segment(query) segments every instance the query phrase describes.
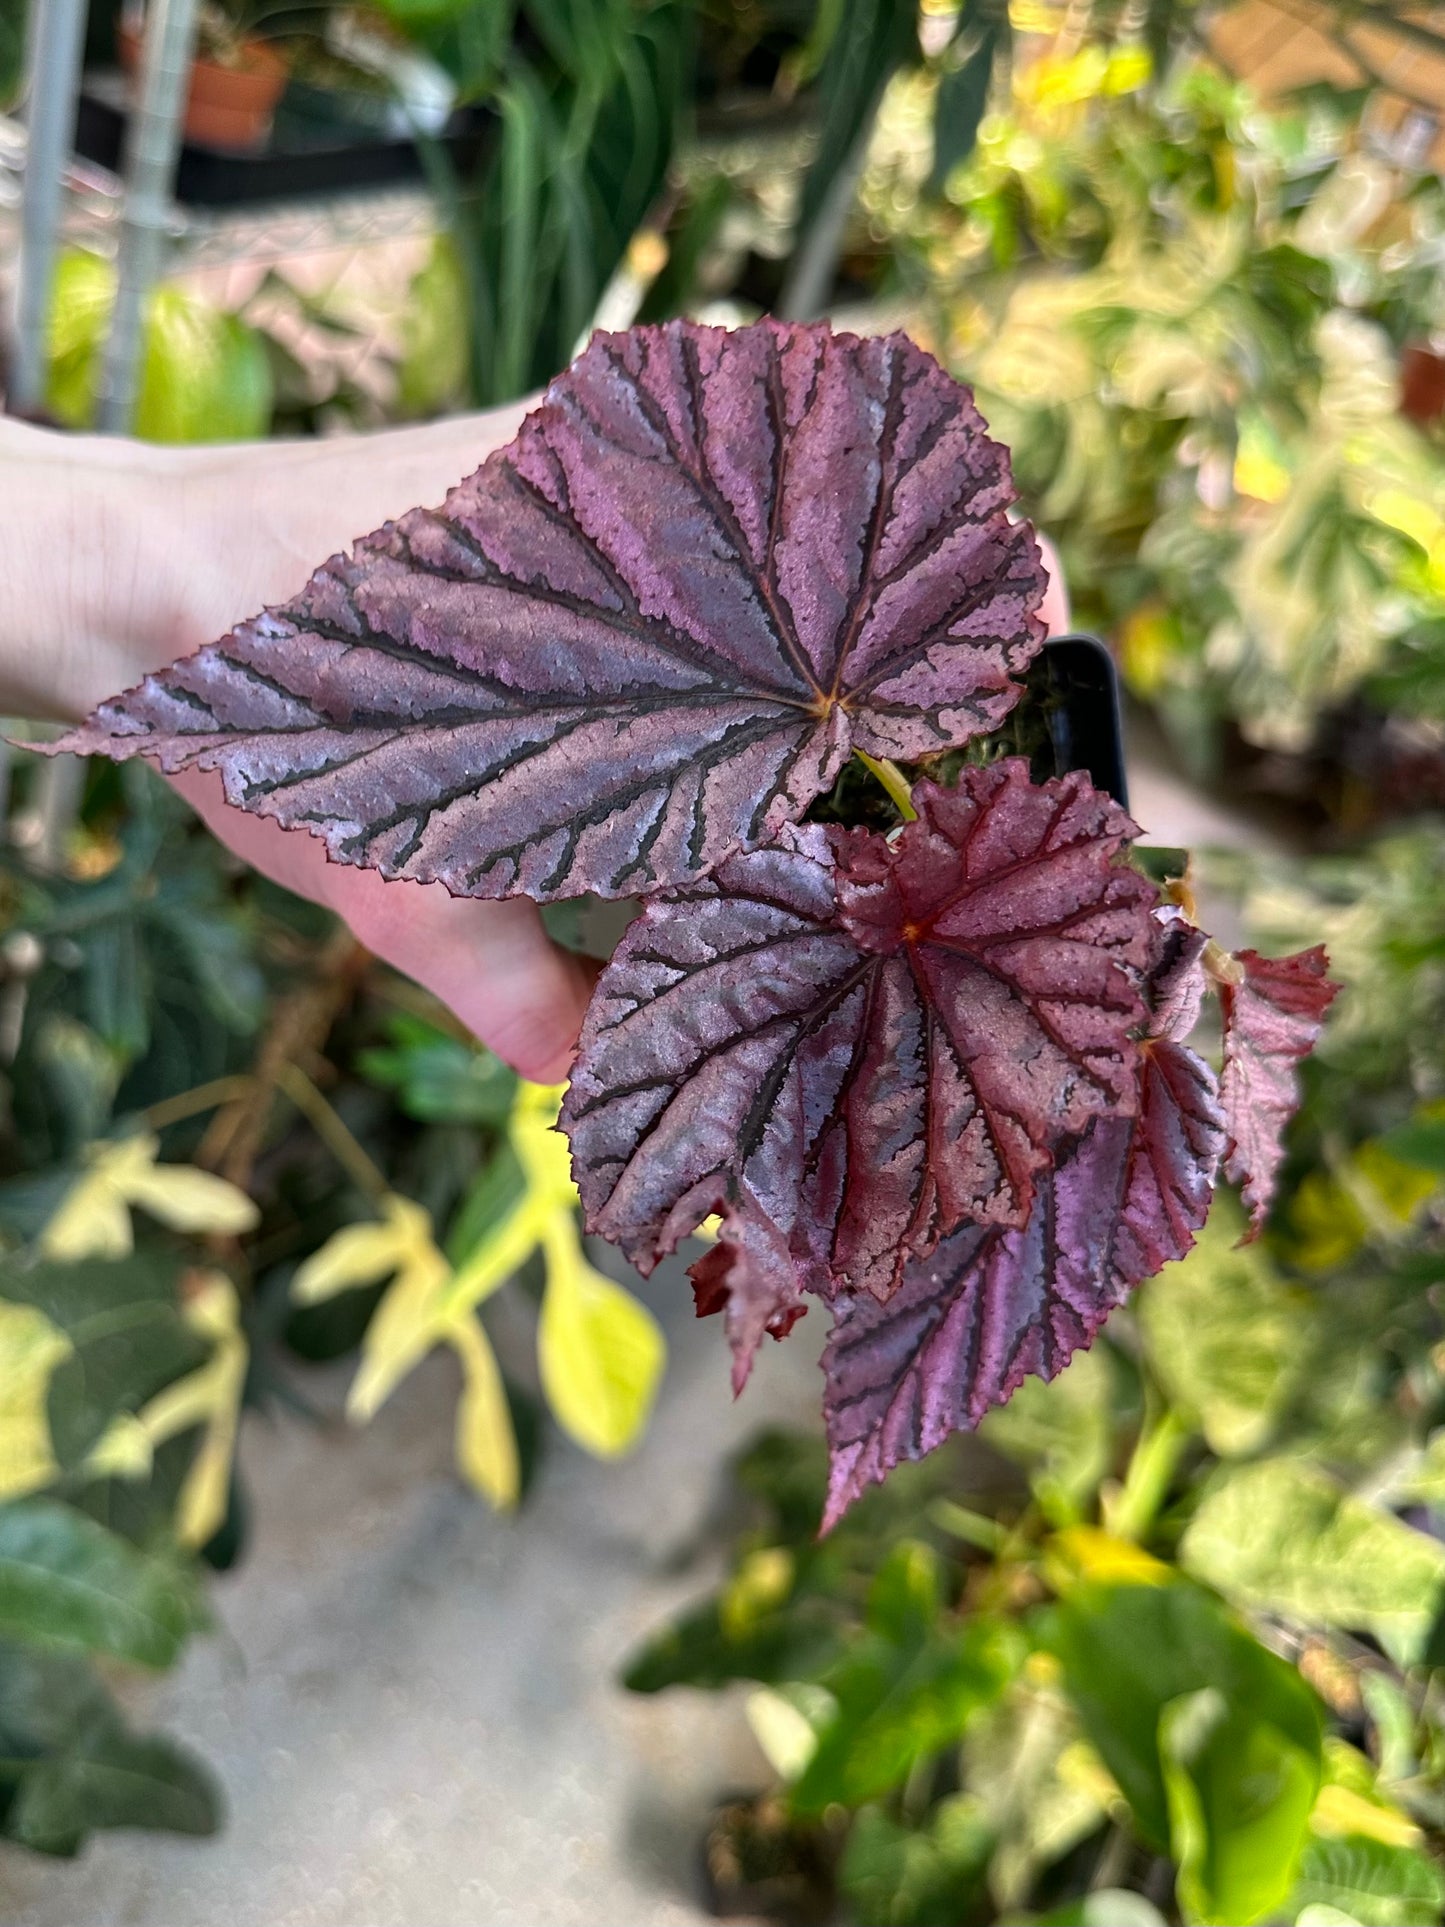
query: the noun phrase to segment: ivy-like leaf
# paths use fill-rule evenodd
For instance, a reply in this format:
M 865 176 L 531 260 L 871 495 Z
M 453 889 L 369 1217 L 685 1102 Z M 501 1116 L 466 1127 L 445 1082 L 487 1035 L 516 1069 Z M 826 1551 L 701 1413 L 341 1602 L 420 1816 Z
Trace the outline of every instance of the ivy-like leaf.
M 1250 1214 L 1249 1238 L 1258 1236 L 1265 1222 L 1284 1155 L 1283 1134 L 1300 1102 L 1298 1063 L 1312 1051 L 1338 987 L 1327 978 L 1328 959 L 1323 945 L 1282 958 L 1267 958 L 1252 950 L 1237 952 L 1234 961 L 1243 970 L 1242 982 L 1220 984 L 1225 1046 L 1220 1090 L 1229 1137 L 1224 1170 L 1232 1182 L 1239 1183 Z
M 322 837 L 332 858 L 476 896 L 635 895 L 691 883 L 738 849 L 765 841 L 829 787 L 851 749 L 914 758 L 995 726 L 1020 693 L 1012 678 L 1038 649 L 1045 576 L 1031 529 L 1006 519 L 1014 494 L 1005 451 L 987 437 L 970 395 L 902 334 L 874 340 L 764 320 L 734 332 L 682 322 L 596 337 L 506 448 L 450 494 L 442 511 L 415 510 L 324 565 L 298 597 L 106 704 L 56 747 L 220 769 L 230 802 Z
M 828 1294 L 838 1285 L 889 1297 L 910 1259 L 923 1258 L 960 1225 L 1020 1226 L 1055 1145 L 1098 1117 L 1127 1114 L 1137 1105 L 1139 980 L 1155 949 L 1151 885 L 1114 861 L 1133 824 L 1079 773 L 1038 786 L 1016 760 L 964 771 L 957 791 L 917 784 L 918 819 L 893 840 L 808 826 L 779 847 L 736 858 L 692 895 L 650 902 L 626 935 L 594 994 L 563 1115 L 588 1222 L 646 1271 L 710 1212 L 725 1212 L 725 1246 L 761 1264 L 768 1240 L 790 1255 L 799 1285 Z M 777 1293 L 761 1324 L 790 1305 L 787 1274 L 774 1263 Z M 729 1280 L 710 1253 L 702 1280 L 713 1293 Z
M 823 1358 L 831 1478 L 824 1530 L 836 1522 L 862 1491 L 902 1460 L 921 1457 L 957 1430 L 972 1429 L 1031 1373 L 1050 1380 L 1079 1348 L 1089 1345 L 1112 1310 L 1142 1281 L 1188 1251 L 1208 1212 L 1225 1131 L 1213 1073 L 1197 1055 L 1165 1034 L 1154 1034 L 1143 1044 L 1138 1116 L 1101 1117 L 1038 1185 L 1032 1215 L 1021 1230 L 966 1227 L 910 1269 L 898 1294 L 885 1305 L 864 1294 L 840 1294 Z M 1164 1032 L 1180 1021 L 1175 971 L 1193 938 L 1171 930 L 1157 981 L 1164 990 L 1150 1027 Z

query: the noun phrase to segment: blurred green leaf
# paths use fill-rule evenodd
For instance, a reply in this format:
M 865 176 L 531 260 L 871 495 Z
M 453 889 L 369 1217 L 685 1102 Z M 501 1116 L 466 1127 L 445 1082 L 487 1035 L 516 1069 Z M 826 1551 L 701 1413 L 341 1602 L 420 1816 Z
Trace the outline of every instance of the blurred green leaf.
M 444 1248 L 446 1257 L 454 1268 L 462 1266 L 488 1233 L 492 1232 L 520 1203 L 526 1188 L 525 1176 L 509 1142 L 503 1140 L 477 1173 L 462 1199 L 448 1227 Z
M 1117 1802 L 1113 1784 L 1095 1752 L 1080 1736 L 1078 1718 L 1054 1679 L 1038 1676 L 1043 1669 L 1026 1666 L 997 1702 L 971 1723 L 963 1741 L 962 1760 L 966 1784 L 974 1790 L 994 1841 L 989 1873 L 990 1893 L 1003 1909 L 1022 1904 L 1035 1892 L 1041 1875 L 1104 1825 L 1109 1807 Z
M 1027 1470 L 1032 1488 L 1049 1522 L 1060 1527 L 1081 1521 L 1111 1463 L 1117 1431 L 1130 1403 L 1124 1365 L 1104 1344 L 1076 1354 L 1064 1371 L 1050 1382 L 1027 1377 L 1006 1405 L 988 1414 L 980 1429 L 980 1437 Z
M 1150 1361 L 1174 1408 L 1198 1424 L 1212 1450 L 1224 1457 L 1253 1453 L 1268 1438 L 1288 1401 L 1304 1359 L 1310 1331 L 1310 1302 L 1285 1284 L 1261 1244 L 1237 1247 L 1244 1221 L 1229 1199 L 1217 1198 L 1207 1226 L 1187 1258 L 1169 1266 L 1141 1290 L 1135 1304 Z
M 66 1746 L 25 1770 L 3 1820 L 3 1831 L 22 1845 L 53 1855 L 73 1855 L 92 1829 L 145 1828 L 192 1835 L 213 1835 L 220 1823 L 219 1800 L 209 1773 L 189 1751 L 162 1736 L 131 1734 L 115 1715 L 99 1716 L 76 1726 Z
M 630 1662 L 622 1678 L 629 1690 L 650 1694 L 678 1684 L 713 1689 L 740 1679 L 772 1684 L 816 1678 L 833 1664 L 840 1646 L 840 1619 L 836 1607 L 821 1597 L 784 1598 L 744 1616 L 729 1611 L 729 1593 L 682 1616 L 643 1646 Z
M 0 1641 L 0 1777 L 6 1795 L 0 1802 L 0 1832 L 35 1850 L 55 1854 L 74 1854 L 92 1828 L 144 1825 L 190 1833 L 212 1833 L 218 1822 L 218 1801 L 207 1773 L 188 1753 L 157 1737 L 132 1735 L 87 1663 L 75 1655 L 36 1651 Z
M 1159 1750 L 1169 1808 L 1171 1851 L 1178 1864 L 1177 1895 L 1185 1922 L 1234 1927 L 1271 1916 L 1288 1890 L 1320 1779 L 1319 1753 L 1288 1738 L 1279 1728 L 1258 1718 L 1254 1707 L 1231 1707 L 1217 1687 L 1205 1687 L 1170 1702 L 1159 1713 Z
M 270 422 L 273 397 L 271 366 L 261 337 L 237 316 L 225 313 L 189 291 L 165 284 L 153 290 L 146 304 L 140 377 L 133 431 L 144 440 L 172 443 L 253 439 L 265 434 Z M 63 255 L 57 266 L 50 323 L 47 404 L 59 419 L 71 427 L 89 426 L 93 414 L 101 346 L 107 334 L 115 292 L 115 266 L 93 255 L 74 252 Z
M 1360 1834 L 1337 1839 L 1310 1839 L 1303 1852 L 1297 1880 L 1289 1899 L 1290 1918 L 1296 1910 L 1312 1906 L 1335 1908 L 1364 1927 L 1437 1927 L 1445 1911 L 1445 1874 L 1425 1852 L 1413 1847 L 1388 1844 Z
M 398 403 L 404 416 L 426 418 L 456 406 L 465 397 L 468 377 L 470 316 L 465 274 L 452 238 L 443 234 L 435 239 L 428 259 L 412 279 L 403 318 L 401 352 L 397 368 Z
M 816 1751 L 791 1793 L 792 1807 L 798 1814 L 820 1813 L 835 1800 L 854 1807 L 875 1799 L 903 1781 L 914 1766 L 959 1739 L 972 1716 L 998 1698 L 1022 1659 L 1017 1631 L 1006 1623 L 979 1617 L 962 1624 L 941 1610 L 936 1555 L 923 1543 L 905 1540 L 887 1553 L 870 1588 L 866 1628 L 822 1681 L 837 1701 L 837 1712 L 819 1733 Z
M 176 1658 L 187 1636 L 201 1621 L 194 1571 L 165 1554 L 143 1552 L 64 1504 L 44 1499 L 28 1499 L 0 1508 L 0 1635 L 30 1639 L 39 1644 L 104 1653 L 151 1667 L 166 1667 Z
M 1344 1490 L 1322 1470 L 1299 1458 L 1278 1458 L 1227 1470 L 1207 1489 L 1182 1539 L 1179 1556 L 1184 1568 L 1250 1609 L 1277 1612 L 1308 1625 L 1345 1627 L 1374 1634 L 1402 1661 L 1418 1656 L 1445 1594 L 1445 1546 Z
M 1010 1915 L 1000 1921 L 999 1927 L 1166 1927 L 1165 1916 L 1144 1896 L 1132 1891 L 1105 1888 L 1096 1890 L 1040 1914 Z
M 866 1806 L 854 1817 L 839 1869 L 839 1885 L 855 1919 L 872 1927 L 935 1927 L 938 1921 L 970 1918 L 986 1895 L 986 1875 L 994 1838 L 973 1796 L 962 1794 L 943 1798 L 930 1812 L 924 1825 L 914 1828 L 899 1823 L 879 1807 Z
M 50 1376 L 47 1410 L 54 1455 L 63 1470 L 80 1464 L 119 1412 L 135 1413 L 156 1393 L 203 1362 L 208 1348 L 181 1316 L 177 1296 L 178 1261 L 160 1253 L 144 1252 L 115 1260 L 88 1259 L 66 1264 L 0 1265 L 0 1294 L 8 1301 L 38 1308 L 70 1341 L 72 1350 Z
M 420 1018 L 401 1013 L 388 1020 L 389 1045 L 367 1048 L 358 1054 L 357 1067 L 371 1082 L 394 1092 L 404 1112 L 424 1123 L 448 1122 L 498 1127 L 506 1122 L 516 1091 L 517 1077 L 493 1052 L 464 1042 Z
M 983 8 L 974 0 L 959 9 L 958 32 L 973 28 L 971 41 L 962 59 L 946 68 L 939 82 L 935 103 L 933 159 L 928 186 L 933 193 L 941 192 L 953 170 L 973 152 L 980 124 L 989 100 L 997 59 L 1009 49 L 1009 28 L 1007 10 L 992 18 L 981 18 Z
M 1041 1636 L 1063 1665 L 1065 1685 L 1088 1735 L 1128 1800 L 1142 1837 L 1157 1852 L 1172 1851 L 1171 1796 L 1167 1776 L 1187 1775 L 1210 1846 L 1190 1845 L 1196 1863 L 1224 1865 L 1234 1854 L 1226 1836 L 1258 1826 L 1273 1838 L 1279 1901 L 1288 1890 L 1293 1857 L 1302 1838 L 1321 1773 L 1321 1713 L 1314 1695 L 1294 1669 L 1261 1646 L 1211 1596 L 1186 1581 L 1159 1585 L 1079 1589 L 1041 1619 Z M 1164 1735 L 1160 1720 L 1169 1705 L 1208 1690 L 1213 1694 L 1206 1733 Z M 1258 1807 L 1229 1783 L 1229 1763 L 1250 1757 L 1253 1750 L 1269 1768 L 1260 1775 Z M 1248 1838 L 1239 1844 L 1248 1859 Z

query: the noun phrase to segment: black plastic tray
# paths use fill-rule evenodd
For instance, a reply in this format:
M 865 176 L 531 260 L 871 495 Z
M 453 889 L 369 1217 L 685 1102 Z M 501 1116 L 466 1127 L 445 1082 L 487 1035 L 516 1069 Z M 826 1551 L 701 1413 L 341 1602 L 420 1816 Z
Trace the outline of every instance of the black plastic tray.
M 407 183 L 423 177 L 422 161 L 413 140 L 365 136 L 322 127 L 300 133 L 282 120 L 267 147 L 252 153 L 235 153 L 184 143 L 180 152 L 174 197 L 182 204 L 199 207 L 229 207 L 326 198 L 349 192 Z M 75 146 L 80 157 L 115 171 L 120 165 L 128 115 L 111 96 L 116 90 L 114 75 L 88 76 L 78 100 Z M 484 108 L 468 108 L 455 115 L 439 144 L 464 168 L 476 157 L 492 116 Z
M 1087 772 L 1095 787 L 1108 793 L 1127 810 L 1128 800 L 1118 677 L 1111 653 L 1097 637 L 1078 634 L 1049 640 L 1042 651 L 1048 686 L 1045 710 L 1056 775 L 1078 768 Z

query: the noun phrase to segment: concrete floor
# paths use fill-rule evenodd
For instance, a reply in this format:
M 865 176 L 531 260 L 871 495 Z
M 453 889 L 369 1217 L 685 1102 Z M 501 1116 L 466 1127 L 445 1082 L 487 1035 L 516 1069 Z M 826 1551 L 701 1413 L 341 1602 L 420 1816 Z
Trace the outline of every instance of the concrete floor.
M 704 1921 L 695 1869 L 700 1827 L 717 1796 L 766 1778 L 736 1695 L 627 1696 L 614 1682 L 626 1654 L 717 1574 L 726 1456 L 766 1423 L 817 1424 L 822 1316 L 810 1316 L 785 1346 L 766 1345 L 743 1401 L 733 1404 L 720 1325 L 695 1321 L 680 1269 L 669 1265 L 641 1290 L 666 1322 L 673 1354 L 651 1433 L 632 1460 L 606 1467 L 555 1440 L 532 1498 L 518 1517 L 501 1521 L 458 1485 L 450 1467 L 454 1378 L 448 1358 L 431 1360 L 363 1433 L 286 1418 L 249 1423 L 242 1448 L 254 1522 L 245 1562 L 213 1587 L 218 1626 L 136 1711 L 197 1747 L 224 1785 L 230 1818 L 219 1840 L 195 1842 L 144 1835 L 98 1837 L 75 1864 L 52 1863 L 0 1848 L 0 1920 L 8 1927 L 580 1927 L 677 1927 Z M 1260 840 L 1257 830 L 1184 789 L 1161 756 L 1144 754 L 1131 769 L 1131 806 L 1151 842 L 1192 847 Z M 347 1370 L 307 1374 L 306 1394 L 339 1415 Z

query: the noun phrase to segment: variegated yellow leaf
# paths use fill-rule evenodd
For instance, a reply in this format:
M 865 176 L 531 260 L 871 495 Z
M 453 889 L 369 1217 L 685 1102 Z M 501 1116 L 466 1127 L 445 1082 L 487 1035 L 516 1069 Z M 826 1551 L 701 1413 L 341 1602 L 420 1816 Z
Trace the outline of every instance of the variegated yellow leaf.
M 592 1267 L 585 1256 L 571 1211 L 554 1216 L 543 1235 L 548 1274 L 539 1327 L 539 1362 L 544 1393 L 560 1425 L 576 1442 L 599 1458 L 623 1455 L 635 1445 L 647 1423 L 665 1362 L 665 1340 L 655 1318 L 636 1298 Z
M 564 1087 L 519 1083 L 508 1134 L 526 1178 L 528 1202 L 539 1215 L 555 1209 L 575 1210 L 577 1196 L 572 1179 L 570 1146 L 556 1124 Z
M 154 1451 L 152 1441 L 140 1417 L 135 1413 L 119 1412 L 84 1460 L 84 1469 L 91 1478 L 139 1480 L 148 1477 L 153 1469 Z
M 520 1471 L 514 1429 L 495 1354 L 477 1318 L 469 1315 L 454 1320 L 445 1334 L 461 1361 L 464 1382 L 456 1419 L 456 1456 L 460 1471 L 497 1509 L 509 1509 L 515 1504 L 520 1487 Z
M 135 1205 L 177 1230 L 235 1235 L 255 1227 L 258 1210 L 244 1192 L 220 1178 L 185 1165 L 158 1165 L 159 1140 L 153 1135 L 145 1134 L 90 1145 L 84 1155 L 87 1171 L 68 1192 L 42 1233 L 38 1245 L 43 1256 L 55 1261 L 71 1261 L 87 1257 L 122 1258 L 134 1248 L 130 1211 Z
M 154 1156 L 154 1139 L 134 1138 L 87 1147 L 84 1157 L 87 1170 L 70 1189 L 40 1235 L 39 1249 L 43 1257 L 60 1263 L 89 1257 L 116 1258 L 128 1255 L 134 1247 L 127 1191 L 129 1183 Z
M 36 1308 L 0 1301 L 0 1500 L 10 1500 L 44 1487 L 56 1473 L 46 1409 L 47 1392 L 54 1369 L 71 1352 L 71 1341 Z
M 205 1273 L 183 1308 L 188 1323 L 212 1343 L 212 1354 L 205 1364 L 161 1392 L 143 1409 L 139 1419 L 152 1447 L 197 1425 L 204 1425 L 202 1441 L 182 1487 L 177 1506 L 176 1531 L 182 1544 L 203 1546 L 224 1523 L 228 1511 L 231 1480 L 249 1353 L 234 1287 L 224 1272 Z
M 441 1303 L 452 1273 L 442 1253 L 430 1239 L 416 1241 L 403 1257 L 393 1281 L 368 1324 L 362 1345 L 360 1363 L 348 1395 L 347 1412 L 353 1424 L 369 1421 L 399 1383 L 438 1342 Z
M 255 1203 L 241 1189 L 214 1174 L 181 1164 L 152 1163 L 134 1173 L 126 1193 L 129 1203 L 142 1209 L 171 1228 L 183 1232 L 239 1235 L 255 1228 L 260 1216 Z
M 298 1268 L 291 1285 L 292 1298 L 303 1304 L 316 1304 L 344 1290 L 372 1285 L 401 1269 L 410 1255 L 422 1244 L 433 1245 L 430 1216 L 418 1205 L 393 1193 L 385 1199 L 383 1220 L 349 1226 L 334 1234 Z

